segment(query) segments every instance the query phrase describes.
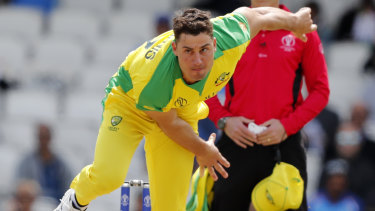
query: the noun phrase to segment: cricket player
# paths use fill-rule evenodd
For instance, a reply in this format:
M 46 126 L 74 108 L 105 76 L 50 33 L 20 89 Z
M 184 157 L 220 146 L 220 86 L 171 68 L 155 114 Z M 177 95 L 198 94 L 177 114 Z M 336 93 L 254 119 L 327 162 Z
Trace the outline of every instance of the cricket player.
M 144 136 L 146 140 L 145 145 L 147 167 L 149 174 L 152 211 L 183 211 L 185 207 L 193 165 L 194 155 L 202 169 L 207 167 L 213 179 L 217 179 L 216 171 L 224 177 L 228 177 L 226 170 L 230 164 L 220 153 L 214 144 L 215 134 L 211 135 L 207 142 L 198 136 L 197 129 L 198 120 L 208 116 L 208 108 L 203 101 L 212 97 L 225 86 L 232 75 L 238 61 L 241 57 L 250 41 L 260 30 L 274 30 L 283 29 L 291 31 L 302 40 L 306 40 L 305 34 L 315 30 L 317 26 L 313 24 L 310 15 L 310 9 L 304 8 L 293 14 L 276 8 L 257 8 L 253 9 L 242 7 L 227 15 L 211 19 L 209 13 L 196 9 L 187 9 L 173 19 L 173 30 L 164 33 L 153 39 L 146 42 L 128 55 L 108 84 L 103 102 L 103 116 L 97 140 L 94 160 L 92 164 L 87 166 L 77 175 L 55 211 L 82 211 L 87 209 L 89 203 L 100 195 L 107 194 L 120 187 L 125 180 L 132 156 Z

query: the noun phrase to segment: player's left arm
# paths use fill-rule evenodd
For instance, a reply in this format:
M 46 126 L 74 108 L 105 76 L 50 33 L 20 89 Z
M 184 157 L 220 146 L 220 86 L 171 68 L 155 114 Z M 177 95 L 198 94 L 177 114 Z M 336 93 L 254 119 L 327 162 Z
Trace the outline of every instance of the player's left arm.
M 250 37 L 252 38 L 256 36 L 260 30 L 277 30 L 282 29 L 292 31 L 296 36 L 304 41 L 308 40 L 307 39 L 305 34 L 316 30 L 317 26 L 312 22 L 311 15 L 311 8 L 301 8 L 297 13 L 291 13 L 278 8 L 270 7 L 260 7 L 254 8 L 242 7 L 233 11 L 241 14 L 245 16 L 249 24 L 250 28 Z

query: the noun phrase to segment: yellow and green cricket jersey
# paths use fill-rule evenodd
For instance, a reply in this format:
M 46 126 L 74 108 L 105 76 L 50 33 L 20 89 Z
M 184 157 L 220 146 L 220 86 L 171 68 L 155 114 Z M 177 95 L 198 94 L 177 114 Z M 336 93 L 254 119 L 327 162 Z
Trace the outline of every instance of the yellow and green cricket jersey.
M 180 108 L 198 103 L 212 97 L 225 86 L 234 72 L 237 62 L 241 57 L 250 41 L 250 30 L 246 18 L 240 14 L 236 13 L 231 13 L 224 16 L 218 17 L 211 20 L 213 24 L 214 36 L 217 40 L 217 48 L 214 58 L 215 60 L 212 69 L 204 79 L 191 85 L 185 83 L 182 77 L 182 73 L 176 56 L 174 55 L 171 44 L 174 40 L 174 36 L 173 31 L 169 31 L 145 43 L 137 49 L 129 54 L 119 68 L 118 72 L 112 77 L 106 89 L 107 94 L 111 93 L 112 88 L 120 86 L 122 90 L 135 100 L 137 108 L 141 110 L 161 111 L 166 112 L 173 108 Z

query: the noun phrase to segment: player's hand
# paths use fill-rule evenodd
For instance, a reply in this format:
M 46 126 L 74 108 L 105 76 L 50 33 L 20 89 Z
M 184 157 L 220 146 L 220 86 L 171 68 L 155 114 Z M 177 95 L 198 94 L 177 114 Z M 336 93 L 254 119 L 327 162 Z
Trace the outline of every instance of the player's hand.
M 227 118 L 225 126 L 224 131 L 237 145 L 243 148 L 247 148 L 247 146 L 254 146 L 254 143 L 257 143 L 257 139 L 255 134 L 249 131 L 245 124 L 249 124 L 249 123 L 254 121 L 241 116 L 237 116 L 239 117 L 229 117 Z
M 266 130 L 257 135 L 258 141 L 260 145 L 267 146 L 277 144 L 286 139 L 287 137 L 284 126 L 281 123 L 278 119 L 271 119 L 262 124 L 261 126 L 266 126 L 267 128 Z
M 309 33 L 318 29 L 316 24 L 313 24 L 313 22 L 311 18 L 311 9 L 307 7 L 304 7 L 294 14 L 296 18 L 296 23 L 294 24 L 294 28 L 292 31 L 295 36 L 299 38 L 306 43 L 307 39 L 306 33 Z
M 215 172 L 215 170 L 219 173 L 225 178 L 227 178 L 228 174 L 224 168 L 224 167 L 229 168 L 230 164 L 221 154 L 217 148 L 214 143 L 216 137 L 216 133 L 212 133 L 209 138 L 207 142 L 204 142 L 207 144 L 205 152 L 200 155 L 196 155 L 196 159 L 200 169 L 200 176 L 203 176 L 204 172 L 204 169 L 207 168 L 212 178 L 213 178 L 215 182 L 218 178 L 218 177 Z

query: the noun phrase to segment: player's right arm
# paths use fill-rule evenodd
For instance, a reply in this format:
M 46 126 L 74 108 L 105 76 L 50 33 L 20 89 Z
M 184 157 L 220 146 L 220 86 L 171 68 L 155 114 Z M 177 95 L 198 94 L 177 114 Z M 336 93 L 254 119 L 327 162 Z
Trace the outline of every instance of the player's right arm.
M 215 170 L 219 172 L 226 179 L 228 175 L 223 166 L 229 168 L 229 162 L 223 157 L 214 144 L 214 141 L 217 135 L 212 134 L 207 142 L 202 139 L 196 134 L 191 126 L 187 122 L 182 119 L 178 117 L 176 109 L 172 109 L 168 112 L 150 111 L 145 111 L 146 114 L 156 121 L 159 126 L 166 135 L 178 144 L 195 154 L 197 159 L 198 164 L 200 165 L 201 171 L 206 167 L 207 167 L 210 174 L 215 181 L 217 180 L 217 176 Z

